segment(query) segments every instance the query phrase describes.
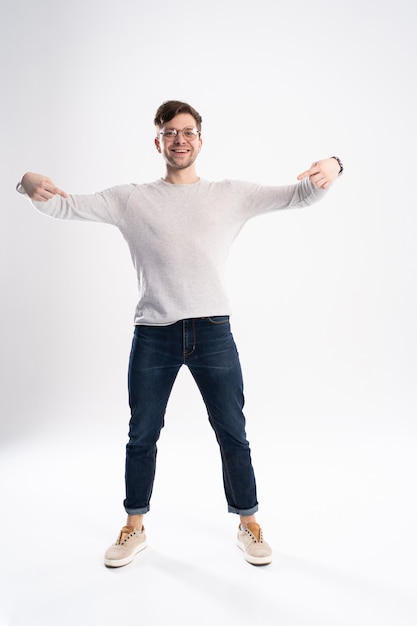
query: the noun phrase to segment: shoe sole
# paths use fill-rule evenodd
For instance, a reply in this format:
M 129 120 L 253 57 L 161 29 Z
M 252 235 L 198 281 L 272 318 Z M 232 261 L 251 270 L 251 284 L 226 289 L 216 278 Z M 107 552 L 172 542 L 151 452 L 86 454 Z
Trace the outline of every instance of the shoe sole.
M 244 557 L 246 561 L 253 565 L 266 565 L 271 563 L 272 561 L 272 555 L 269 556 L 259 557 L 249 555 L 245 550 L 245 548 L 244 544 L 243 544 L 238 541 L 237 543 L 237 547 L 243 552 Z
M 132 562 L 137 554 L 143 550 L 148 546 L 146 541 L 137 546 L 131 555 L 122 559 L 115 560 L 113 559 L 104 559 L 104 563 L 106 567 L 112 568 L 116 568 L 124 566 Z

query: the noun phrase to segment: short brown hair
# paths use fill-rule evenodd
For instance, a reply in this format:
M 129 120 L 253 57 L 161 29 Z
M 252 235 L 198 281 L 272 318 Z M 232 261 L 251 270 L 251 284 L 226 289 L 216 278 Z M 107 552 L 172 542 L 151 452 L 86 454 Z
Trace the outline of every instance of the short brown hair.
M 163 103 L 158 109 L 155 115 L 154 122 L 155 126 L 160 127 L 171 120 L 177 115 L 181 113 L 186 113 L 191 115 L 195 120 L 198 130 L 201 131 L 202 117 L 192 106 L 184 102 L 171 100 Z

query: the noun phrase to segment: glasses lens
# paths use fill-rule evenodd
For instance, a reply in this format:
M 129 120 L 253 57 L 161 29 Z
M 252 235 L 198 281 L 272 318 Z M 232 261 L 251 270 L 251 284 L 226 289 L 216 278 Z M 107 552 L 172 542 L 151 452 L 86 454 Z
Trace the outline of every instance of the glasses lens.
M 177 131 L 174 129 L 164 129 L 161 134 L 162 134 L 167 138 L 173 138 L 177 135 Z
M 196 129 L 193 127 L 187 127 L 183 129 L 183 135 L 188 139 L 192 139 L 196 137 L 198 133 L 197 129 Z

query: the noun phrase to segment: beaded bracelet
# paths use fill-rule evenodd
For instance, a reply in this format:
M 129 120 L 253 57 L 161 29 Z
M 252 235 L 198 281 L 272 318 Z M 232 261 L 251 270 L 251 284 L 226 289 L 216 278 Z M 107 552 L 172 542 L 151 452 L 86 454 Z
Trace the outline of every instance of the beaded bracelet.
M 22 194 L 26 195 L 26 192 L 23 187 L 20 181 L 16 186 L 16 191 Z
M 332 156 L 331 158 L 333 158 L 338 162 L 340 169 L 338 175 L 341 175 L 343 173 L 344 169 L 343 165 L 340 159 L 336 156 Z

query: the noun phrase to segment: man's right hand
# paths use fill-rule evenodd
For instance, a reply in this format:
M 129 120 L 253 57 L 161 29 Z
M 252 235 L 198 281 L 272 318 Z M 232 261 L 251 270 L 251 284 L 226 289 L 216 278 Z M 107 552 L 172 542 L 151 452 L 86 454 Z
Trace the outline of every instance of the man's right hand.
M 59 195 L 65 198 L 69 195 L 57 187 L 55 185 L 49 178 L 44 175 L 28 172 L 22 177 L 21 184 L 27 194 L 32 200 L 39 201 L 46 201 L 50 199 L 55 195 Z

